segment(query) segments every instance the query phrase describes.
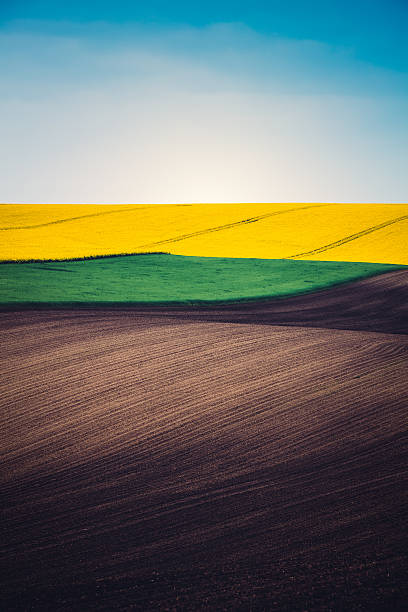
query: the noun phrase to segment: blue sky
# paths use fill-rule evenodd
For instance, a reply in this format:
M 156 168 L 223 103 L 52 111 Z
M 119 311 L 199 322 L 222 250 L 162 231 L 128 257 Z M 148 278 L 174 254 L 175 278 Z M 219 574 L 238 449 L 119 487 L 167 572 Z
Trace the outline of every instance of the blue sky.
M 406 42 L 408 31 L 408 3 L 404 0 L 229 0 L 207 0 L 203 2 L 156 0 L 143 1 L 133 0 L 75 0 L 54 2 L 56 0 L 2 0 L 0 18 L 3 23 L 15 19 L 30 19 L 87 23 L 99 21 L 121 24 L 132 23 L 174 25 L 180 24 L 201 27 L 216 23 L 242 23 L 260 33 L 298 39 L 308 39 L 348 47 L 356 58 L 382 66 L 403 70 L 408 69 L 408 46 Z
M 1 0 L 0 5 L 0 136 L 8 154 L 0 168 L 0 201 L 53 202 L 320 201 L 407 201 L 408 123 L 408 3 L 404 0 L 319 0 L 308 2 L 299 0 L 178 2 L 80 1 Z

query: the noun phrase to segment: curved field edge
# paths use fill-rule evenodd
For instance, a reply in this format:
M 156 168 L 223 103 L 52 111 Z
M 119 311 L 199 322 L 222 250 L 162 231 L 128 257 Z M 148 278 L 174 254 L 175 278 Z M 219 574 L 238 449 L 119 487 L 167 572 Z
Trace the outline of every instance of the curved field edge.
M 77 262 L 102 259 L 108 259 L 124 257 L 132 257 L 148 255 L 170 255 L 170 253 L 163 251 L 147 251 L 143 252 L 128 253 L 126 252 L 107 254 L 82 256 L 66 258 L 54 258 L 40 259 L 36 258 L 28 259 L 8 259 L 0 260 L 0 266 L 4 264 L 23 264 L 27 263 L 31 264 L 56 263 Z
M 29 307 L 85 307 L 159 305 L 198 305 L 263 301 L 316 292 L 369 277 L 405 268 L 401 265 L 354 262 L 299 261 L 285 260 L 190 257 L 162 254 L 154 254 L 58 262 L 24 263 L 8 263 L 0 266 L 0 304 L 2 308 Z

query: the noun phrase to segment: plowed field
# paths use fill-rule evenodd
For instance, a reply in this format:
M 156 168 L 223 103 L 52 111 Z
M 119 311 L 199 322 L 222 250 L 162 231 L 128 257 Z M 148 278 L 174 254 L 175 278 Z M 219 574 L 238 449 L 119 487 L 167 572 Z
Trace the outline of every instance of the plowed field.
M 367 610 L 403 610 L 406 603 L 406 543 L 407 409 L 408 399 L 406 306 L 408 289 L 407 272 L 398 271 L 337 289 L 260 306 L 241 306 L 214 309 L 35 311 L 1 313 L 0 324 L 4 340 L 0 382 L 2 486 L 5 507 L 2 542 L 4 609 L 39 610 Z

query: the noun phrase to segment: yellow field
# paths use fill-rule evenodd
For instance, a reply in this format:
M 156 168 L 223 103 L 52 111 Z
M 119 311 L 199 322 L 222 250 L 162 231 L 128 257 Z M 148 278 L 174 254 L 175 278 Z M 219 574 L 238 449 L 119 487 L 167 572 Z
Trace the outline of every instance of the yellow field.
M 310 259 L 333 261 L 355 261 L 408 264 L 408 204 L 294 204 L 214 204 L 166 205 L 0 205 L 1 260 L 59 259 L 108 254 L 160 251 L 183 255 L 238 257 Z

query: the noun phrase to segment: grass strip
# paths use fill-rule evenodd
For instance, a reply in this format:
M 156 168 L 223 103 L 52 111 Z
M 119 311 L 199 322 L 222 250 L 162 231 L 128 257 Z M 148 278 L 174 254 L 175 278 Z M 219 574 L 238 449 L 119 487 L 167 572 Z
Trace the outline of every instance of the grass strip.
M 233 302 L 274 298 L 311 292 L 339 284 L 402 268 L 398 265 L 354 262 L 308 261 L 301 260 L 201 257 L 160 254 L 141 255 L 57 262 L 5 263 L 0 266 L 0 305 L 20 305 L 140 304 L 186 304 L 220 302 Z

